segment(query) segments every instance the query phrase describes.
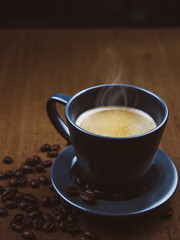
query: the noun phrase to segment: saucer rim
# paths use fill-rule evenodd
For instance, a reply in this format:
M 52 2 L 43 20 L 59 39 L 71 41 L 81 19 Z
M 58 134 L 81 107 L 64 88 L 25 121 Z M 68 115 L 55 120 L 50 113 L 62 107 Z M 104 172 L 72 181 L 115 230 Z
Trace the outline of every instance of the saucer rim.
M 157 155 L 159 154 L 166 158 L 166 160 L 170 165 L 173 172 L 173 182 L 172 186 L 167 189 L 164 197 L 155 202 L 152 206 L 146 207 L 144 209 L 131 212 L 128 212 L 128 211 L 124 213 L 107 211 L 97 210 L 98 206 L 100 206 L 104 205 L 109 206 L 112 204 L 117 205 L 117 207 L 125 205 L 132 204 L 138 200 L 138 199 L 142 201 L 144 196 L 145 199 L 148 199 L 148 194 L 143 195 L 133 199 L 122 201 L 112 201 L 108 200 L 98 199 L 94 205 L 85 203 L 81 200 L 79 196 L 69 197 L 64 195 L 62 190 L 57 188 L 53 178 L 53 175 L 54 167 L 58 160 L 60 158 L 68 152 L 70 152 L 72 156 L 71 160 L 68 159 L 68 160 L 66 158 L 66 162 L 69 160 L 69 164 L 68 164 L 70 169 L 71 168 L 74 157 L 75 159 L 75 154 L 74 149 L 72 145 L 70 145 L 61 152 L 55 159 L 52 165 L 50 175 L 53 186 L 58 194 L 68 203 L 81 211 L 94 215 L 102 216 L 117 217 L 123 217 L 134 216 L 147 213 L 155 209 L 163 204 L 173 196 L 177 188 L 178 184 L 178 172 L 176 167 L 174 163 L 170 157 L 163 151 L 159 149 L 157 151 L 156 155 L 154 159 L 154 163 L 157 167 L 158 166 L 157 161 Z M 77 186 L 72 180 L 71 177 L 67 179 L 71 179 L 71 185 L 78 187 Z M 152 192 L 153 188 L 149 190 Z M 66 187 L 70 185 L 68 183 L 68 185 Z M 159 162 L 161 161 L 160 159 Z M 70 172 L 69 175 L 70 177 Z

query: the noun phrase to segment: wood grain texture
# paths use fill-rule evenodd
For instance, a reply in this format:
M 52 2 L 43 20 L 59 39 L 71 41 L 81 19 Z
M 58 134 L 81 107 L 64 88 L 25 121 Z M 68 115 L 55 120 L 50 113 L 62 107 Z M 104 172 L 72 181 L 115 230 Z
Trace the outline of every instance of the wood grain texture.
M 45 106 L 47 98 L 57 92 L 63 93 L 71 96 L 83 89 L 91 86 L 108 83 L 119 83 L 130 84 L 142 87 L 154 92 L 164 99 L 168 106 L 170 113 L 168 123 L 160 147 L 164 151 L 172 158 L 179 172 L 180 168 L 180 89 L 180 29 L 163 29 L 149 30 L 143 29 L 115 30 L 88 30 L 84 29 L 62 30 L 41 30 L 35 29 L 27 30 L 23 29 L 19 30 L 1 29 L 0 34 L 0 171 L 5 171 L 8 167 L 2 162 L 3 156 L 10 155 L 14 159 L 14 163 L 8 166 L 9 170 L 19 168 L 26 158 L 36 154 L 40 155 L 43 159 L 47 159 L 46 154 L 40 153 L 39 148 L 42 144 L 47 142 L 51 144 L 60 143 L 62 151 L 66 146 L 66 142 L 56 131 L 50 123 L 46 113 Z M 174 208 L 175 212 L 171 219 L 163 220 L 159 218 L 160 209 L 151 214 L 129 221 L 97 218 L 82 214 L 79 218 L 82 229 L 93 229 L 104 240 L 127 240 L 131 239 L 140 240 L 178 240 L 180 235 L 180 192 L 178 188 L 172 199 L 165 204 Z M 21 234 L 14 233 L 9 228 L 10 217 L 18 210 L 12 210 L 7 218 L 0 218 L 0 240 L 7 240 L 22 239 Z M 71 236 L 66 233 L 58 231 L 48 234 L 37 232 L 37 239 L 47 240 L 52 239 L 78 239 L 78 236 Z M 48 190 L 44 187 L 39 192 L 39 199 Z M 1 179 L 0 184 L 6 185 L 7 181 Z M 59 107 L 60 114 L 64 112 L 63 107 Z M 29 186 L 28 191 L 33 192 Z M 37 177 L 36 173 L 33 177 Z

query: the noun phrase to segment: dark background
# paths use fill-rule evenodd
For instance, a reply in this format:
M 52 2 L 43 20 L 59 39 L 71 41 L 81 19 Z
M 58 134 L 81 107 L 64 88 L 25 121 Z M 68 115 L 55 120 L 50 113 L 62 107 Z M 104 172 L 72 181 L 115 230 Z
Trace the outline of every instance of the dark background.
M 0 2 L 0 27 L 176 27 L 180 26 L 180 9 L 179 1 L 163 0 L 95 0 L 85 0 L 81 1 L 75 0 L 71 1 L 67 0 L 6 0 Z

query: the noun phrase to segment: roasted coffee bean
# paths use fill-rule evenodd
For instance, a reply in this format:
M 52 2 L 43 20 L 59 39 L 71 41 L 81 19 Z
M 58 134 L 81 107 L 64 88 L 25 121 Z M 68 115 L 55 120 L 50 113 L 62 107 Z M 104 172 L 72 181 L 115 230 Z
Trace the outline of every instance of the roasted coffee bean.
M 49 183 L 49 179 L 44 175 L 40 175 L 38 178 L 39 182 L 43 185 L 48 185 Z
M 46 168 L 51 167 L 52 163 L 52 161 L 50 160 L 46 160 L 42 162 L 42 165 Z
M 25 163 L 22 167 L 22 169 L 24 172 L 25 173 L 30 173 L 34 172 L 33 168 L 30 166 L 26 164 Z
M 3 163 L 10 164 L 14 161 L 13 160 L 11 157 L 7 156 L 5 157 L 4 157 L 3 161 L 5 162 Z
M 55 144 L 50 147 L 50 151 L 58 151 L 60 149 L 60 145 L 59 144 Z
M 34 160 L 31 158 L 27 158 L 26 160 L 26 164 L 30 166 L 34 166 Z
M 58 152 L 54 150 L 52 151 L 48 151 L 48 156 L 54 158 L 52 157 L 56 157 L 58 154 Z
M 24 227 L 23 224 L 17 222 L 13 220 L 10 222 L 11 229 L 12 228 L 14 231 L 19 232 L 23 232 L 24 231 Z
M 15 195 L 15 199 L 18 200 L 18 201 L 23 199 L 23 197 L 24 193 L 20 192 L 17 192 Z
M 81 231 L 80 227 L 75 223 L 69 223 L 66 225 L 66 229 L 70 234 L 74 234 L 82 232 Z
M 43 219 L 37 216 L 35 216 L 37 217 L 33 219 L 33 227 L 38 230 L 41 230 L 44 223 Z
M 51 146 L 48 144 L 43 144 L 40 149 L 42 152 L 48 152 L 50 150 Z
M 124 194 L 119 192 L 117 193 L 113 193 L 112 200 L 119 201 L 123 201 L 125 198 Z
M 34 188 L 38 188 L 39 186 L 39 182 L 35 179 L 34 178 L 31 182 L 31 186 Z
M 80 195 L 81 198 L 84 202 L 89 203 L 94 203 L 95 199 L 94 196 L 85 192 L 82 192 Z
M 4 188 L 1 184 L 0 186 L 0 194 L 2 194 L 4 190 Z
M 90 240 L 89 237 L 88 237 L 84 235 L 83 235 L 79 237 L 79 240 Z
M 42 227 L 42 230 L 46 232 L 49 232 L 54 230 L 55 229 L 55 225 L 53 220 L 49 220 L 45 221 Z
M 83 185 L 82 179 L 78 176 L 76 176 L 75 179 L 75 183 L 80 187 L 84 186 Z
M 55 191 L 52 183 L 50 183 L 49 187 L 51 191 Z
M 95 189 L 93 190 L 97 199 L 103 199 L 104 197 L 104 193 L 102 191 Z
M 38 173 L 42 173 L 44 170 L 44 166 L 41 164 L 37 164 L 35 167 L 35 168 Z
M 8 207 L 6 208 L 12 209 L 17 208 L 17 204 L 16 200 L 9 200 L 5 202 L 5 207 Z
M 19 177 L 18 180 L 18 184 L 21 188 L 22 187 L 27 185 L 27 180 L 26 176 L 21 176 L 23 177 Z
M 59 223 L 64 220 L 67 220 L 67 215 L 63 213 L 60 213 L 58 216 L 57 214 L 56 221 Z
M 36 240 L 36 237 L 34 233 L 29 231 L 24 231 L 22 235 L 22 237 L 26 240 Z
M 42 217 L 44 221 L 50 220 L 54 220 L 53 216 L 51 214 L 47 213 L 45 213 L 45 215 L 44 213 Z
M 15 176 L 17 177 L 21 177 L 25 174 L 24 173 L 23 169 L 17 169 L 15 173 Z
M 15 194 L 15 192 L 13 191 L 7 190 L 5 191 L 4 191 L 1 198 L 3 202 L 5 202 L 9 200 L 12 200 L 14 198 Z
M 88 237 L 88 239 L 97 240 L 98 238 L 98 237 L 94 232 L 90 231 L 86 231 L 85 230 L 84 235 Z
M 13 219 L 15 221 L 21 223 L 23 223 L 24 215 L 23 213 L 19 213 L 15 215 Z
M 11 170 L 7 170 L 5 173 L 6 178 L 12 178 L 14 176 L 14 172 Z
M 6 178 L 5 173 L 1 172 L 0 173 L 0 180 L 3 179 L 5 179 Z
M 2 207 L 0 207 L 0 217 L 4 217 L 8 215 L 8 212 L 6 208 Z
M 85 190 L 86 193 L 92 195 L 95 199 L 95 195 L 96 195 L 92 189 L 88 188 Z
M 40 164 L 41 162 L 42 161 L 40 156 L 35 155 L 34 157 L 33 155 L 33 159 L 34 165 Z
M 30 228 L 33 226 L 33 220 L 34 218 L 33 217 L 25 216 L 23 220 L 23 223 L 25 227 Z
M 166 208 L 162 210 L 161 215 L 160 213 L 161 218 L 165 218 L 164 219 L 172 217 L 172 216 L 174 212 L 174 210 L 170 207 L 166 207 Z
M 28 207 L 32 205 L 32 203 L 31 202 L 23 201 L 22 202 L 21 201 L 19 205 L 20 209 L 21 209 L 25 211 Z
M 57 216 L 63 213 L 63 211 L 61 207 L 57 206 L 55 207 L 54 207 L 52 211 L 53 211 L 54 215 Z
M 59 223 L 59 227 L 61 231 L 67 231 L 67 228 L 66 227 L 69 222 L 67 221 L 69 220 L 64 220 Z
M 57 205 L 59 202 L 59 198 L 56 196 L 54 196 L 50 198 L 51 205 Z
M 74 215 L 70 214 L 67 216 L 67 220 L 70 222 L 76 223 L 78 220 Z
M 51 200 L 49 196 L 43 196 L 41 203 L 44 207 L 49 207 L 51 204 Z
M 29 213 L 39 210 L 37 209 L 39 209 L 38 205 L 31 205 L 25 210 Z
M 25 200 L 32 203 L 37 203 L 38 200 L 36 196 L 32 194 L 28 193 L 24 193 L 24 197 L 23 195 L 24 200 Z
M 9 185 L 12 186 L 16 187 L 18 184 L 18 178 L 16 177 L 12 177 L 9 182 Z
M 73 186 L 70 186 L 66 188 L 66 192 L 68 196 L 75 196 L 79 195 L 79 192 L 77 188 Z
M 12 186 L 5 186 L 4 189 L 4 191 L 6 191 L 9 190 L 7 191 L 17 192 L 17 188 Z
M 37 210 L 29 213 L 29 217 L 40 218 L 42 216 L 42 212 L 39 210 Z

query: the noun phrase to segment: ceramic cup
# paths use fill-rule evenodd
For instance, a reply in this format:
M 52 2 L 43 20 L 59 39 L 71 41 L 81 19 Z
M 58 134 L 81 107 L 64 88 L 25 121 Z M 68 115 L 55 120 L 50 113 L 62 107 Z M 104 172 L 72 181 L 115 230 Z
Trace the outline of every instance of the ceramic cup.
M 92 187 L 103 191 L 106 193 L 121 192 L 136 188 L 138 185 L 143 184 L 143 179 L 146 175 L 151 167 L 163 133 L 168 117 L 168 109 L 164 101 L 157 95 L 149 91 L 132 85 L 115 84 L 107 85 L 94 86 L 79 92 L 72 97 L 67 96 L 63 94 L 58 93 L 50 97 L 47 102 L 47 113 L 52 123 L 59 133 L 69 142 L 73 145 L 77 159 L 79 171 L 84 182 Z M 147 113 L 155 120 L 157 127 L 150 131 L 140 135 L 128 137 L 109 137 L 98 135 L 88 132 L 77 126 L 75 122 L 79 115 L 86 111 L 86 110 L 102 106 L 123 106 L 137 108 Z M 67 126 L 63 121 L 56 108 L 56 102 L 65 105 L 65 114 Z

